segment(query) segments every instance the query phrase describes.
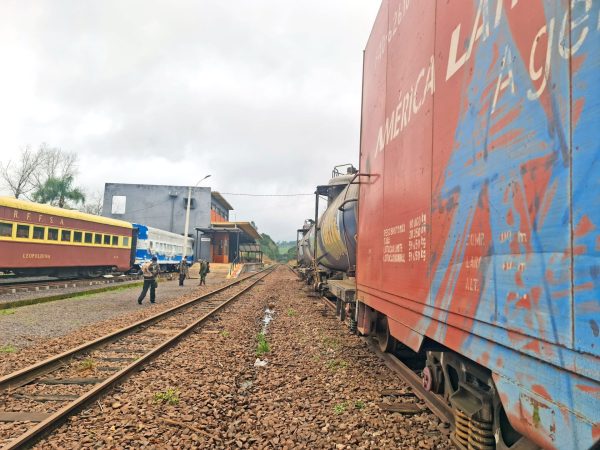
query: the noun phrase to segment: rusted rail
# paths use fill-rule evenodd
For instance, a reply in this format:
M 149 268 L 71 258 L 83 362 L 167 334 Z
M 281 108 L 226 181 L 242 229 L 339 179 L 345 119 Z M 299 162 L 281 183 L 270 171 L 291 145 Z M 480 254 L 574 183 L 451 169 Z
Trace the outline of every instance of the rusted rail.
M 363 341 L 368 345 L 369 349 L 379 357 L 384 362 L 386 366 L 399 375 L 401 379 L 407 383 L 412 388 L 415 395 L 424 402 L 428 409 L 430 409 L 443 423 L 447 423 L 450 427 L 454 427 L 454 417 L 451 407 L 438 395 L 428 392 L 423 386 L 421 377 L 412 369 L 405 364 L 393 354 L 381 352 L 374 342 L 372 338 L 362 337 Z M 336 305 L 323 296 L 321 298 L 324 304 L 336 314 Z
M 60 408 L 55 413 L 42 414 L 29 418 L 25 412 L 14 420 L 20 422 L 30 420 L 39 423 L 8 442 L 2 449 L 10 450 L 33 444 L 44 435 L 110 388 L 122 381 L 131 373 L 170 347 L 197 327 L 205 322 L 228 304 L 253 287 L 272 272 L 275 266 L 252 274 L 197 298 L 172 308 L 46 360 L 0 378 L 0 394 L 17 402 L 25 396 L 13 392 L 20 387 L 29 384 L 69 384 L 90 385 L 90 389 L 79 397 L 72 399 L 64 396 L 69 403 Z M 136 353 L 133 357 L 99 358 L 109 361 L 124 361 L 123 367 L 114 368 L 114 373 L 104 379 L 75 379 L 69 378 L 41 379 L 41 377 L 64 369 L 68 372 L 74 370 L 73 363 L 78 362 L 77 357 L 88 355 L 93 351 Z M 232 296 L 223 297 L 219 295 L 244 282 L 249 282 Z M 143 350 L 143 355 L 139 354 L 140 341 L 139 336 L 150 339 L 150 348 Z M 136 338 L 134 348 L 128 347 L 127 337 L 134 334 Z M 38 396 L 38 401 L 46 401 L 48 396 Z M 10 412 L 6 412 L 7 418 L 3 421 L 10 421 Z M 182 327 L 176 320 L 186 320 Z M 113 344 L 126 347 L 111 348 Z

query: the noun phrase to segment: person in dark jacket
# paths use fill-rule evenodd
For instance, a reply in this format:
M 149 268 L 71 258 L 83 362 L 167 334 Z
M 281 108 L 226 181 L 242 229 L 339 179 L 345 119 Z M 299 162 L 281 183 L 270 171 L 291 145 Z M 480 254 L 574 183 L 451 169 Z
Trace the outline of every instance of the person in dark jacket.
M 183 286 L 185 278 L 188 276 L 188 270 L 189 272 L 187 261 L 187 259 L 184 255 L 179 265 L 178 269 L 179 275 L 179 286 Z
M 199 285 L 206 285 L 206 276 L 210 271 L 210 267 L 208 261 L 202 259 L 199 261 L 200 267 L 199 271 L 200 279 Z
M 138 304 L 142 305 L 141 304 L 147 293 L 150 289 L 150 303 L 154 305 L 156 298 L 155 290 L 157 286 L 156 278 L 160 271 L 156 256 L 153 256 L 151 262 L 147 262 L 143 264 L 141 268 L 144 279 L 143 288 L 141 293 L 138 299 Z

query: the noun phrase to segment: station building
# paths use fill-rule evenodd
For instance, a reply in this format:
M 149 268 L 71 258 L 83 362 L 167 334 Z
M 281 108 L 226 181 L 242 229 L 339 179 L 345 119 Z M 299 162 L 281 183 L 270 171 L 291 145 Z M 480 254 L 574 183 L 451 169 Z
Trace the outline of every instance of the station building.
M 210 187 L 194 187 L 191 192 L 188 236 L 194 238 L 194 260 L 201 258 L 216 263 L 227 263 L 247 261 L 261 262 L 263 256 L 257 243 L 261 237 L 252 222 L 238 222 L 229 220 L 229 214 L 233 207 L 219 192 L 212 191 Z M 102 216 L 141 224 L 182 235 L 184 234 L 189 187 L 179 186 L 114 183 L 105 183 Z

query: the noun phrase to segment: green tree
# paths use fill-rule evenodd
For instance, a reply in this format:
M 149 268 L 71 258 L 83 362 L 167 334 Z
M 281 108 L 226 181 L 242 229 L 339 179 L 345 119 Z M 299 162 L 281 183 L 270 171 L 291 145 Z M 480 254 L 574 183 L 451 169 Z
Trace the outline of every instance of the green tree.
M 46 203 L 63 208 L 67 205 L 67 201 L 71 201 L 77 203 L 85 203 L 85 196 L 79 188 L 73 186 L 74 179 L 72 175 L 67 175 L 61 178 L 50 177 L 34 192 L 33 197 L 35 201 L 42 203 Z

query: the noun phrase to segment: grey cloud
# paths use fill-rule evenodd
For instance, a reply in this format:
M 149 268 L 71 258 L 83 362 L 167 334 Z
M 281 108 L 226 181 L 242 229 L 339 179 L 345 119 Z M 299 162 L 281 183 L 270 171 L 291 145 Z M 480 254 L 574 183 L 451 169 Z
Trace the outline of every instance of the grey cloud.
M 152 176 L 155 182 L 173 182 L 198 173 L 213 172 L 212 186 L 226 192 L 312 192 L 315 184 L 325 182 L 333 165 L 358 160 L 362 51 L 380 1 L 277 1 L 273 0 L 233 1 L 69 1 L 8 2 L 0 4 L 0 37 L 6 37 L 1 46 L 13 46 L 34 53 L 36 67 L 32 113 L 21 116 L 18 129 L 12 131 L 11 142 L 35 145 L 43 141 L 80 154 L 82 173 L 102 158 L 109 163 L 94 167 L 110 167 L 119 164 L 119 169 L 80 177 L 82 183 L 94 183 L 94 189 L 103 181 L 128 182 L 147 177 L 149 168 L 139 164 L 139 158 L 152 158 L 157 171 Z M 232 197 L 238 219 L 251 219 L 277 239 L 291 239 L 304 217 L 312 215 L 311 200 L 266 198 Z M 19 71 L 19 61 L 8 61 L 11 70 Z M 113 179 L 123 169 L 128 179 Z M 171 167 L 175 173 L 161 173 L 161 167 Z

